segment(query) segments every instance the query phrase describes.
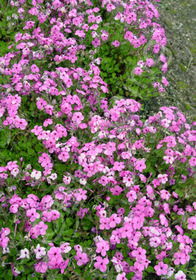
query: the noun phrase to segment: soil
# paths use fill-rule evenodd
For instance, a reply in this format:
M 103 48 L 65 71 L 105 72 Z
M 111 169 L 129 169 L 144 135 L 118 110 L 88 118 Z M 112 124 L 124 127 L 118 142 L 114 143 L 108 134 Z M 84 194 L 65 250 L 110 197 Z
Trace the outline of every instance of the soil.
M 189 121 L 196 121 L 196 0 L 164 0 L 157 4 L 157 8 L 159 12 L 159 22 L 164 29 L 167 39 L 167 44 L 164 51 L 168 58 L 168 70 L 165 75 L 170 83 L 166 90 L 166 98 L 160 99 L 160 105 L 175 106 L 179 108 L 185 115 Z

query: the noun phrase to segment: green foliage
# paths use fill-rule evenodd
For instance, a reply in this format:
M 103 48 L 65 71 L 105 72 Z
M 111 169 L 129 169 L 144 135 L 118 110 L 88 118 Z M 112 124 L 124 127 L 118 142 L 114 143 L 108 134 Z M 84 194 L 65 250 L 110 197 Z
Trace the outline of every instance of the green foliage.
M 7 3 L 7 0 L 1 0 L 0 7 L 0 57 L 7 53 L 8 51 L 8 46 L 14 43 L 14 37 L 16 33 L 22 31 L 22 27 L 21 22 L 17 13 L 17 8 L 15 7 L 13 7 Z
M 156 68 L 152 68 L 151 74 L 144 72 L 141 77 L 133 75 L 133 70 L 136 66 L 138 58 L 145 59 L 142 55 L 142 50 L 137 50 L 131 47 L 130 44 L 125 42 L 118 49 L 108 44 L 103 44 L 97 53 L 97 57 L 103 57 L 101 67 L 101 73 L 103 80 L 108 83 L 110 91 L 109 95 L 112 105 L 115 98 L 120 99 L 124 97 L 134 98 L 143 102 L 144 118 L 147 112 L 150 112 L 151 92 L 151 84 L 160 73 Z M 90 230 L 96 225 L 96 231 L 99 227 L 98 217 L 94 218 L 91 212 L 83 218 L 79 218 L 77 213 L 80 208 L 88 205 L 88 209 L 93 209 L 95 217 L 96 210 L 92 208 L 106 198 L 101 198 L 103 190 L 93 179 L 90 186 L 86 186 L 86 190 L 93 189 L 93 198 L 90 194 L 84 203 L 73 200 L 74 202 L 72 207 L 63 207 L 60 201 L 55 201 L 53 207 L 61 212 L 60 218 L 55 221 L 47 222 L 48 229 L 45 235 L 38 238 L 39 243 L 49 247 L 48 243 L 53 242 L 55 246 L 59 246 L 63 242 L 69 242 L 72 247 L 76 244 L 80 244 L 85 250 L 92 250 L 94 234 Z M 0 149 L 2 149 L 0 161 L 0 165 L 4 166 L 5 162 L 23 159 L 20 167 L 23 171 L 27 164 L 31 164 L 33 168 L 43 171 L 38 162 L 39 153 L 46 152 L 44 146 L 31 131 L 35 124 L 42 125 L 44 120 L 49 116 L 36 108 L 36 94 L 27 96 L 22 96 L 22 104 L 19 114 L 27 120 L 28 124 L 27 129 L 23 131 L 6 127 L 1 128 L 0 133 Z M 18 178 L 8 178 L 4 187 L 6 195 L 9 194 L 7 185 L 10 186 L 16 183 L 17 187 L 17 192 L 21 197 L 25 197 L 31 193 L 35 194 L 40 197 L 44 194 L 54 194 L 58 186 L 65 186 L 62 182 L 62 176 L 67 172 L 73 173 L 78 165 L 74 163 L 72 157 L 66 164 L 57 160 L 57 155 L 50 153 L 54 164 L 53 172 L 57 172 L 59 178 L 54 183 L 40 182 L 39 186 L 33 187 L 27 186 Z M 146 159 L 146 167 L 143 173 L 148 179 L 151 176 L 155 178 L 160 174 L 165 174 L 168 170 L 168 166 L 163 160 L 165 146 L 161 149 L 157 149 L 156 146 L 164 136 L 163 128 L 160 133 L 158 131 L 155 136 L 151 133 L 142 134 L 145 139 L 145 144 L 150 150 L 137 150 L 133 151 L 135 157 Z M 14 232 L 15 222 L 15 218 L 22 220 L 22 211 L 16 214 L 9 212 L 9 209 L 3 208 L 1 211 L 1 225 L 9 227 L 15 243 L 10 245 L 10 261 L 17 258 L 20 250 L 26 246 L 26 241 L 23 235 L 24 231 L 24 223 L 19 224 L 16 235 Z M 54 269 L 46 279 L 79 279 L 83 280 L 98 279 L 102 279 L 106 276 L 97 272 L 96 276 L 89 275 L 89 266 L 83 267 L 78 267 L 74 258 L 76 252 L 72 249 L 69 254 L 70 263 L 65 275 L 58 275 L 59 271 Z M 169 191 L 173 190 L 177 190 L 180 202 L 184 208 L 187 202 L 187 198 L 183 200 L 188 185 L 193 185 L 195 178 L 189 178 L 185 183 L 181 178 L 181 173 L 184 168 L 183 163 L 179 163 L 177 167 L 175 176 L 176 182 L 175 186 L 165 186 Z M 111 195 L 108 188 L 105 195 L 110 194 L 110 198 L 107 211 L 110 213 L 115 209 L 115 213 L 119 207 L 125 207 L 125 215 L 130 214 L 130 204 L 125 197 L 125 192 L 117 196 Z M 19 276 L 22 279 L 31 279 L 33 263 L 26 259 L 16 268 L 21 272 L 25 267 L 25 273 Z M 70 131 L 79 140 L 81 145 L 90 141 L 92 135 L 79 131 Z M 154 272 L 155 261 L 154 260 L 144 273 L 144 279 L 160 279 Z M 117 250 L 122 251 L 124 258 L 130 265 L 134 264 L 130 258 L 124 241 L 116 245 Z M 80 187 L 79 183 L 73 177 L 73 182 L 68 186 L 66 185 L 66 192 L 76 190 Z M 110 43 L 115 40 L 121 40 L 120 35 L 122 32 L 121 27 L 116 26 L 116 30 L 112 38 L 110 38 Z M 130 143 L 141 138 L 132 130 L 129 137 Z M 112 280 L 117 271 L 109 267 L 106 275 L 111 274 L 106 278 Z M 0 276 L 9 279 L 13 278 L 10 268 L 7 273 L 4 269 Z M 136 177 L 135 180 L 139 182 L 141 190 L 145 192 L 146 185 Z M 85 118 L 92 111 L 87 105 L 84 109 Z M 102 233 L 103 237 L 109 238 L 109 233 L 103 229 Z M 175 224 L 176 214 L 171 215 L 171 222 Z M 127 279 L 132 279 L 134 272 L 126 274 Z M 35 273 L 34 279 L 40 279 L 40 274 Z M 107 22 L 111 16 L 107 18 L 103 10 L 103 17 Z M 109 250 L 108 256 L 113 258 L 113 251 Z M 108 138 L 100 140 L 100 143 L 107 142 Z M 153 248 L 149 254 L 154 259 Z M 109 25 L 105 27 L 111 32 L 112 27 Z M 172 261 L 168 258 L 164 261 L 169 264 Z M 85 62 L 85 57 L 82 57 L 81 62 Z M 31 246 L 36 245 L 33 239 Z M 41 61 L 40 65 L 45 64 L 45 61 Z M 7 221 L 6 216 L 12 217 Z M 63 123 L 63 119 L 59 119 L 58 121 Z M 191 269 L 194 262 L 190 262 Z M 182 267 L 186 272 L 186 266 Z M 105 157 L 101 158 L 104 163 Z M 115 160 L 119 160 L 118 155 Z M 182 175 L 188 175 L 186 172 Z M 48 129 L 54 128 L 49 126 Z M 157 191 L 161 190 L 161 186 Z

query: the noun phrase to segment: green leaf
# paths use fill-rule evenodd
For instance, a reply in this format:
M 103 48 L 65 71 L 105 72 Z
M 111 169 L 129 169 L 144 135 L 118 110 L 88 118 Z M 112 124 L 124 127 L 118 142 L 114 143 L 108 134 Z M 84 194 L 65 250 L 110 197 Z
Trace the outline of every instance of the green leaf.
M 47 231 L 45 237 L 46 239 L 47 240 L 51 241 L 54 235 L 54 232 L 50 231 L 48 233 Z
M 65 222 L 69 228 L 71 225 L 73 225 L 74 221 L 73 218 L 67 218 Z
M 67 236 L 71 237 L 73 235 L 74 231 L 73 229 L 68 229 L 70 230 L 66 230 L 63 232 L 63 236 Z
M 154 268 L 152 266 L 148 266 L 147 270 L 146 271 L 150 273 L 154 272 Z
M 28 275 L 27 278 L 27 280 L 40 280 L 38 278 L 34 276 L 33 278 L 31 275 Z

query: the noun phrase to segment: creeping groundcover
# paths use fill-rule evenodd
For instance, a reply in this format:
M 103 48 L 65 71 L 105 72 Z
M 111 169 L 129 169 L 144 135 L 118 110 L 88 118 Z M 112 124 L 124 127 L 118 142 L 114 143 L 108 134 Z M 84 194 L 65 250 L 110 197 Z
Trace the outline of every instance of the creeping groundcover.
M 16 21 L 14 40 L 10 45 L 5 55 L 0 57 L 0 260 L 0 279 L 102 280 L 118 280 L 195 279 L 196 269 L 196 185 L 195 181 L 196 159 L 196 122 L 190 124 L 176 106 L 158 108 L 153 100 L 165 94 L 165 89 L 169 83 L 165 77 L 168 65 L 165 50 L 167 42 L 165 31 L 156 21 L 159 17 L 157 1 L 139 0 L 46 0 L 20 0 L 8 2 L 7 7 L 15 13 L 12 19 Z

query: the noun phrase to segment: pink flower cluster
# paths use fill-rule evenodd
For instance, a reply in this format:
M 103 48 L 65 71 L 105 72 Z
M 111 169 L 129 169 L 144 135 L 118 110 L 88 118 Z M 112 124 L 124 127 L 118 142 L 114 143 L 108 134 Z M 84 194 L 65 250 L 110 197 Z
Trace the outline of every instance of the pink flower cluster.
M 38 162 L 17 164 L 17 161 L 9 161 L 6 166 L 0 166 L 0 184 L 2 191 L 0 195 L 0 204 L 6 218 L 1 225 L 0 244 L 3 250 L 1 254 L 8 254 L 11 261 L 11 271 L 15 277 L 22 273 L 16 265 L 34 261 L 34 271 L 51 277 L 52 272 L 64 274 L 67 267 L 74 273 L 76 266 L 95 278 L 113 271 L 117 280 L 127 279 L 132 274 L 132 280 L 144 279 L 150 265 L 158 276 L 172 277 L 175 271 L 175 279 L 186 279 L 185 274 L 178 268 L 190 261 L 193 244 L 191 237 L 192 231 L 196 229 L 196 203 L 187 185 L 194 184 L 194 175 L 196 163 L 196 152 L 195 148 L 196 136 L 195 124 L 189 125 L 184 115 L 175 107 L 162 107 L 159 112 L 145 120 L 140 118 L 141 104 L 131 99 L 116 99 L 113 103 L 105 97 L 108 92 L 107 84 L 103 81 L 99 67 L 102 58 L 95 58 L 96 50 L 110 40 L 111 34 L 101 26 L 102 20 L 99 7 L 93 7 L 92 1 L 72 0 L 54 0 L 42 5 L 43 0 L 33 0 L 29 9 L 24 0 L 17 2 L 11 1 L 12 5 L 17 7 L 22 21 L 25 12 L 34 17 L 33 21 L 27 20 L 24 25 L 24 34 L 20 33 L 16 34 L 13 50 L 0 59 L 0 72 L 9 78 L 10 83 L 2 86 L 0 106 L 0 117 L 5 130 L 8 126 L 12 136 L 13 128 L 24 130 L 37 137 L 36 141 L 43 146 L 38 155 Z M 155 43 L 152 52 L 157 54 L 166 43 L 164 31 L 161 26 L 153 22 L 153 17 L 158 18 L 158 13 L 154 5 L 147 1 L 132 1 L 128 2 L 114 0 L 100 2 L 113 16 L 116 22 L 125 24 L 122 39 L 128 40 L 135 49 L 147 44 L 147 35 L 143 36 L 143 29 L 151 29 L 151 41 Z M 143 67 L 150 68 L 154 63 L 153 58 L 147 58 L 145 63 L 139 60 L 135 73 L 141 75 Z M 30 100 L 34 110 L 32 115 L 22 111 L 23 106 L 29 106 Z M 160 54 L 163 73 L 167 68 L 167 59 Z M 9 255 L 9 247 L 14 246 L 19 256 Z M 116 48 L 120 45 L 117 40 L 112 43 Z M 167 86 L 167 81 L 163 76 L 162 85 Z M 58 171 L 59 165 L 64 167 L 65 172 Z M 141 32 L 134 34 L 134 26 Z M 81 62 L 83 55 L 88 63 Z M 38 164 L 40 168 L 35 168 L 30 165 Z M 89 52 L 89 44 L 94 47 Z M 23 241 L 18 245 L 16 239 Z M 27 246 L 21 250 L 21 244 Z M 156 84 L 162 92 L 161 85 Z M 10 227 L 4 227 L 7 222 Z

